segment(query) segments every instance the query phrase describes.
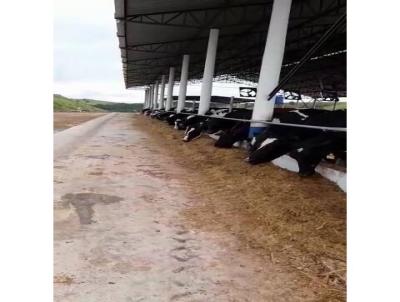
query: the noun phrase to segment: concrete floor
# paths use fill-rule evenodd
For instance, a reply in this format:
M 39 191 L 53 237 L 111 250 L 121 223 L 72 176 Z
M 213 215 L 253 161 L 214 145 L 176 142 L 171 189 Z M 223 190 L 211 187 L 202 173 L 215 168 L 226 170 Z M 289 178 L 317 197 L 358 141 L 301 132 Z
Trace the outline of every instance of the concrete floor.
M 185 178 L 190 177 L 188 173 L 177 166 L 158 149 L 147 144 L 148 138 L 146 134 L 134 128 L 132 124 L 133 114 L 117 114 L 102 125 L 98 131 L 83 139 L 68 155 L 54 159 L 54 291 L 55 301 L 80 301 L 84 302 L 119 301 L 311 301 L 314 295 L 304 290 L 294 298 L 294 277 L 275 266 L 264 261 L 256 255 L 238 250 L 235 243 L 235 238 L 225 237 L 222 245 L 219 235 L 192 230 L 179 215 L 180 210 L 202 201 L 193 199 L 185 188 Z

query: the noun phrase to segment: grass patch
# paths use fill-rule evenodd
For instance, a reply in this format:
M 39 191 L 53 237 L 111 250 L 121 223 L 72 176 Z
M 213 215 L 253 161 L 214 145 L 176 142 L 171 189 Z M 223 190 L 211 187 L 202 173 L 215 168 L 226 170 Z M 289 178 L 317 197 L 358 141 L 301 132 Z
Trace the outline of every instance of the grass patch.
M 74 99 L 68 98 L 58 94 L 53 94 L 53 111 L 56 112 L 132 112 L 141 111 L 143 104 L 135 104 L 119 103 L 86 99 Z

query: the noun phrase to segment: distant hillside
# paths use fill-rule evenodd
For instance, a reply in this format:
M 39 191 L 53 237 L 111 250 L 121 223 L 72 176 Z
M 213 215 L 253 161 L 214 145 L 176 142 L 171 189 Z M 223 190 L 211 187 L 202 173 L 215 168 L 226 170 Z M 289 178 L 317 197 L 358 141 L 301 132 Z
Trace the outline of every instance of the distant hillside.
M 71 99 L 54 93 L 53 98 L 53 110 L 56 112 L 104 112 L 108 111 L 115 112 L 127 112 L 140 111 L 142 108 L 142 104 L 134 104 L 118 103 L 102 101 L 87 99 Z

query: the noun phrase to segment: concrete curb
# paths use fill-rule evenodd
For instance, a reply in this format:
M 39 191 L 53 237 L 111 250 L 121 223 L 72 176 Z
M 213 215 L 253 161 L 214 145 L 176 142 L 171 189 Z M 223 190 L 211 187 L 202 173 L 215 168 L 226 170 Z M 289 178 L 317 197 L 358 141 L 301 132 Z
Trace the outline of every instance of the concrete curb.
M 54 139 L 53 146 L 54 144 L 53 154 L 53 158 L 55 159 L 61 156 L 66 156 L 74 149 L 84 140 L 88 138 L 97 132 L 99 128 L 116 115 L 116 113 L 110 113 L 105 115 L 88 121 L 84 123 L 67 129 L 54 134 Z

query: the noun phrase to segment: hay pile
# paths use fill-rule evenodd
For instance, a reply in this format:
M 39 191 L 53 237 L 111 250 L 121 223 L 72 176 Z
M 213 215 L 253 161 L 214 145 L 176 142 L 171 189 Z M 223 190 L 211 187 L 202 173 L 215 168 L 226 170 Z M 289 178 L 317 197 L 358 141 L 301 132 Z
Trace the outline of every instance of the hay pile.
M 183 143 L 181 139 L 183 135 L 160 121 L 141 116 L 134 119 L 135 126 L 148 133 L 152 139 L 151 143 L 160 145 L 167 154 L 176 159 L 176 164 L 184 167 L 190 174 L 186 181 L 194 196 L 198 196 L 199 204 L 184 211 L 183 215 L 192 226 L 209 232 L 228 232 L 236 236 L 243 249 L 249 249 L 285 269 L 297 272 L 302 286 L 313 289 L 320 301 L 345 301 L 346 285 L 346 195 L 334 184 L 318 175 L 308 178 L 301 178 L 296 174 L 268 164 L 252 166 L 244 161 L 246 154 L 244 150 L 234 149 L 223 150 L 213 147 L 214 141 L 205 136 L 189 143 Z

